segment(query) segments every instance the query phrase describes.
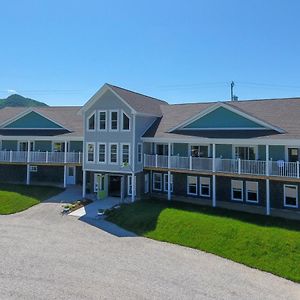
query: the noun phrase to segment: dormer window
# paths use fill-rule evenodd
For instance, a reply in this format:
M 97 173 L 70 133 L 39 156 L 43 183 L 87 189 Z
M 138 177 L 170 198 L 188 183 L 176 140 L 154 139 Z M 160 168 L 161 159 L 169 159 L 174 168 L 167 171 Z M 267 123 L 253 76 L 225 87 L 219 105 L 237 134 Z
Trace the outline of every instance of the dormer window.
M 87 123 L 88 127 L 89 132 L 90 131 L 94 131 L 95 129 L 95 113 L 93 113 L 93 114 L 89 116 L 88 121 L 88 125 Z
M 122 116 L 122 130 L 125 131 L 129 131 L 130 129 L 130 119 L 123 111 Z
M 113 131 L 117 131 L 118 129 L 118 111 L 110 111 L 110 130 Z

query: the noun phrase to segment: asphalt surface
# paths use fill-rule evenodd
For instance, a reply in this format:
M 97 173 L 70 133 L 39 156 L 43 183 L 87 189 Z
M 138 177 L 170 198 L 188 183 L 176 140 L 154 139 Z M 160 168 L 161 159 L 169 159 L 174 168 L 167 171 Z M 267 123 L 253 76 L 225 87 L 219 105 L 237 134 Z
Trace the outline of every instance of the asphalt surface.
M 8 216 L 0 216 L 0 299 L 146 299 L 300 299 L 300 285 L 291 282 L 261 271 L 255 270 L 216 256 L 192 249 L 135 236 L 124 231 L 101 220 L 97 221 L 79 220 L 73 217 L 60 215 L 60 204 L 52 203 L 42 203 L 24 212 Z M 102 228 L 96 228 L 93 224 Z

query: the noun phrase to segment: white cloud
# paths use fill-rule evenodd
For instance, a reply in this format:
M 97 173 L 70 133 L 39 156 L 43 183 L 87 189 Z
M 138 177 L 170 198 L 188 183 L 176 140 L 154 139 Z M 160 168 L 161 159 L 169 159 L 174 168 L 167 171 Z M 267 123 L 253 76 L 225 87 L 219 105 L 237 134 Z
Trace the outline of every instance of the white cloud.
M 7 92 L 10 93 L 16 94 L 17 92 L 17 91 L 12 89 L 8 89 Z

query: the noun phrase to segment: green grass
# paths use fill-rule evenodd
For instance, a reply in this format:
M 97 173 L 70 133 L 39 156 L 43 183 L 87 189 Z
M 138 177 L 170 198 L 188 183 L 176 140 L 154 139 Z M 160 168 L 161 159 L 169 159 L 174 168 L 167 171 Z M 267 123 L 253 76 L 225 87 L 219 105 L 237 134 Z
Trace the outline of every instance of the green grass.
M 0 184 L 0 215 L 4 215 L 11 214 L 25 210 L 30 207 L 39 203 L 63 191 L 63 189 L 57 187 L 39 186 L 32 186 L 12 184 Z
M 188 204 L 155 200 L 136 202 L 130 205 L 124 205 L 118 210 L 113 211 L 108 214 L 108 220 L 126 229 L 143 236 L 206 251 L 258 269 L 263 270 L 300 283 L 300 222 L 221 209 L 216 209 Z

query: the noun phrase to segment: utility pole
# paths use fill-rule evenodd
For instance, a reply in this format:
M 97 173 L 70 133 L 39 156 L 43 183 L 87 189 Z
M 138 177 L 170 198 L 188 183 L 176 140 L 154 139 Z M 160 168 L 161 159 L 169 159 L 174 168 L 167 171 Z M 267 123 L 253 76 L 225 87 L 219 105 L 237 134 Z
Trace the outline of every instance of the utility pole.
M 231 86 L 231 101 L 234 101 L 234 96 L 233 89 L 235 84 L 234 81 L 231 81 L 230 88 Z

